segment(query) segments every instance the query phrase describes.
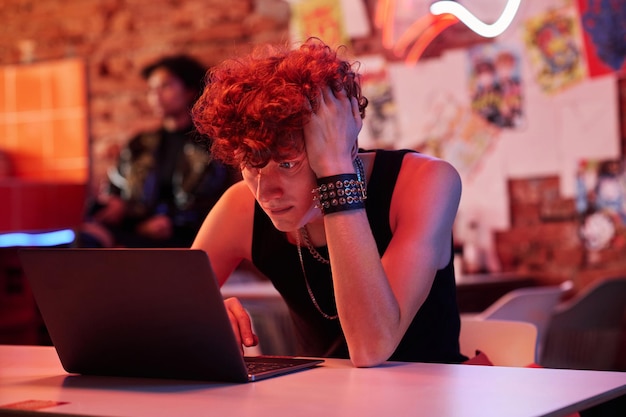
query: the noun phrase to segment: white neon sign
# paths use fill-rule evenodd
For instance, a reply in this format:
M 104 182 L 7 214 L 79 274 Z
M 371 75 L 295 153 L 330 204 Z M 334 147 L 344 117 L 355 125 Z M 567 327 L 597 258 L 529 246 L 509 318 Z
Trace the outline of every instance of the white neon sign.
M 487 24 L 478 18 L 466 8 L 462 5 L 454 1 L 437 1 L 430 6 L 430 12 L 434 15 L 450 14 L 455 16 L 469 28 L 476 33 L 484 37 L 491 38 L 498 36 L 504 32 L 511 23 L 519 8 L 521 0 L 509 0 L 499 18 L 493 24 Z

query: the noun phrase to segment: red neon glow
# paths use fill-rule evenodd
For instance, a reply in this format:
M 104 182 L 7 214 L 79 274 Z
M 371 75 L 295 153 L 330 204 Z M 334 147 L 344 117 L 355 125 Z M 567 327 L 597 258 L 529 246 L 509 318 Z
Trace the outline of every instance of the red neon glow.
M 419 59 L 428 45 L 442 32 L 447 28 L 455 23 L 460 22 L 458 18 L 449 14 L 436 16 L 433 24 L 426 29 L 416 41 L 407 56 L 405 62 L 411 64 L 415 64 Z
M 382 42 L 383 46 L 394 51 L 397 56 L 403 56 L 406 52 L 408 48 L 410 50 L 405 60 L 406 63 L 413 64 L 417 62 L 428 45 L 444 30 L 455 23 L 460 22 L 458 18 L 450 14 L 444 14 L 438 15 L 428 14 L 423 16 L 417 20 L 399 37 L 397 41 L 394 41 L 393 36 L 395 28 L 394 19 L 396 0 L 380 0 L 377 4 L 375 15 L 375 22 L 376 26 L 382 29 Z M 410 49 L 411 42 L 413 44 Z
M 380 28 L 382 28 L 382 42 L 383 46 L 389 49 L 393 48 L 394 17 L 394 12 L 396 4 L 396 0 L 380 0 L 377 5 L 375 16 L 375 25 Z
M 405 60 L 408 63 L 413 64 L 417 62 L 428 45 L 444 30 L 455 23 L 462 22 L 472 30 L 482 36 L 489 37 L 496 37 L 508 27 L 516 14 L 520 4 L 521 0 L 509 0 L 497 21 L 492 24 L 487 24 L 475 16 L 460 4 L 448 1 L 441 1 L 433 3 L 430 8 L 431 12 L 419 18 L 403 33 L 395 43 L 393 38 L 395 27 L 394 19 L 397 0 L 379 0 L 375 12 L 375 25 L 382 30 L 382 45 L 388 49 L 392 49 L 397 56 L 404 55 L 409 45 L 413 43 Z
M 397 56 L 403 56 L 406 52 L 406 50 L 410 44 L 420 37 L 420 36 L 429 26 L 433 24 L 435 18 L 432 14 L 428 14 L 421 17 L 412 24 L 399 38 L 396 42 L 393 48 L 394 52 Z

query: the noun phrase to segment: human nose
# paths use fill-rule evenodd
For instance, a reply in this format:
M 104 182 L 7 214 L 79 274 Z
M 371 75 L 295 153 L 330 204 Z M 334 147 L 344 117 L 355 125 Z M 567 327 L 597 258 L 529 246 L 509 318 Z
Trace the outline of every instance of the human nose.
M 147 99 L 150 104 L 154 106 L 159 105 L 162 99 L 162 89 L 160 88 L 151 88 L 147 93 Z
M 256 197 L 258 201 L 268 201 L 280 197 L 282 194 L 282 188 L 275 174 L 267 167 L 258 170 L 256 174 Z

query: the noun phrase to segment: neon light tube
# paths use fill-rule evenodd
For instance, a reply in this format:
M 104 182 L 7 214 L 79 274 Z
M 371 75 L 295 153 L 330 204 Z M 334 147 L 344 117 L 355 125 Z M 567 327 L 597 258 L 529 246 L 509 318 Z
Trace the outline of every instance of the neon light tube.
M 433 15 L 450 14 L 454 15 L 470 29 L 481 36 L 491 38 L 498 36 L 506 30 L 511 23 L 519 8 L 521 0 L 509 0 L 506 5 L 500 17 L 493 24 L 487 24 L 478 18 L 466 8 L 462 5 L 453 1 L 437 1 L 430 6 L 430 11 Z
M 59 231 L 39 233 L 10 233 L 0 234 L 0 247 L 38 246 L 55 246 L 64 244 L 68 244 L 74 241 L 75 235 L 73 231 L 69 229 L 59 230 Z
M 445 29 L 459 21 L 455 16 L 448 14 L 436 16 L 432 25 L 428 27 L 414 44 L 410 50 L 405 60 L 406 64 L 415 64 L 419 59 L 429 44 Z

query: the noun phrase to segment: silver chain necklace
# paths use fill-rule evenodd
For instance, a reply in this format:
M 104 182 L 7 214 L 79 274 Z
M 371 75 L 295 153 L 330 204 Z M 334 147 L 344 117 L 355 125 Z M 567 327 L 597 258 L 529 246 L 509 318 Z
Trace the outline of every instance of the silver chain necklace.
M 308 232 L 305 226 L 300 229 L 300 233 L 305 244 L 311 255 L 318 261 L 324 264 L 330 264 L 330 261 L 322 256 L 312 244 L 309 237 Z
M 296 241 L 298 254 L 301 267 L 307 290 L 308 293 L 313 304 L 320 314 L 325 318 L 329 320 L 334 320 L 338 318 L 338 314 L 332 315 L 327 314 L 323 311 L 317 302 L 312 290 L 309 284 L 305 269 L 302 255 L 300 237 L 299 231 L 296 235 Z
M 365 177 L 365 173 L 363 163 L 360 157 L 358 155 L 353 162 L 354 167 L 355 166 L 356 170 L 357 178 L 359 182 L 362 182 L 364 190 L 365 189 L 366 189 Z

